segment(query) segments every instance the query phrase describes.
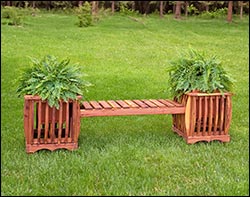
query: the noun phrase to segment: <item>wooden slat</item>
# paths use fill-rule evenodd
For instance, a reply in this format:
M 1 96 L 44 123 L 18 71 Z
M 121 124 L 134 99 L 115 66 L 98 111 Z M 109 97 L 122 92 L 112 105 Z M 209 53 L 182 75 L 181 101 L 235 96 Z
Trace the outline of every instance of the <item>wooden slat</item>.
M 191 117 L 190 128 L 190 136 L 195 136 L 195 132 L 196 118 L 196 97 L 191 97 L 191 114 L 190 119 Z
M 102 109 L 102 106 L 96 101 L 90 101 L 89 103 L 91 104 L 94 109 Z
M 69 102 L 67 102 L 66 105 L 66 121 L 65 128 L 66 126 L 65 131 L 65 138 L 66 142 L 68 142 L 68 138 L 69 128 Z
M 128 104 L 121 100 L 117 100 L 116 102 L 121 106 L 123 107 L 121 108 L 129 108 L 130 106 Z
M 111 106 L 105 101 L 98 101 L 99 104 L 105 109 L 110 109 L 113 107 Z
M 197 127 L 197 131 L 198 133 L 196 134 L 201 135 L 201 124 L 202 110 L 202 97 L 198 97 L 198 107 L 199 105 L 198 110 L 198 116 Z
M 215 113 L 214 128 L 214 134 L 218 133 L 217 132 L 218 120 L 219 115 L 218 117 L 219 113 L 219 98 L 217 95 L 215 98 Z
M 58 134 L 58 144 L 62 143 L 61 142 L 62 128 L 62 116 L 63 110 L 62 101 L 60 101 L 59 114 L 59 119 Z
M 50 129 L 50 137 L 53 143 L 55 136 L 54 137 L 55 134 L 55 111 L 56 113 L 55 108 L 54 106 L 52 109 L 52 121 Z
M 227 135 L 229 130 L 230 125 L 232 117 L 232 109 L 231 96 L 229 95 L 227 96 L 226 97 L 225 112 L 225 124 L 224 128 L 225 126 L 224 130 L 226 136 Z
M 143 99 L 145 100 L 141 100 L 150 107 L 152 108 L 156 108 L 158 106 L 148 100 Z
M 210 136 L 211 135 L 213 120 L 213 100 L 211 95 L 209 98 L 209 114 L 208 118 L 209 116 L 208 131 L 208 135 Z
M 136 103 L 131 100 L 124 100 L 130 107 L 135 108 L 139 108 L 139 107 Z
M 42 104 L 40 99 L 38 102 L 38 123 L 37 121 L 38 127 L 38 133 L 37 140 L 38 138 L 38 143 L 40 143 L 41 129 L 41 120 L 42 116 L 41 118 L 42 114 Z
M 30 121 L 29 125 L 30 125 L 29 129 L 30 129 L 29 133 L 29 137 L 31 144 L 33 144 L 34 136 L 34 102 L 33 100 L 29 102 L 29 106 L 30 104 L 29 109 L 30 109 L 29 114 L 29 121 Z
M 108 100 L 107 102 L 114 108 L 116 108 L 120 109 L 121 107 L 119 104 L 112 100 Z
M 220 104 L 221 108 L 220 113 L 220 124 L 219 129 L 220 127 L 220 133 L 221 135 L 224 134 L 223 128 L 224 120 L 224 110 L 225 112 L 224 107 L 224 98 L 225 97 L 221 96 L 221 100 Z
M 205 95 L 204 100 L 204 109 L 203 124 L 203 136 L 207 135 L 206 130 L 207 119 L 208 109 L 207 101 L 207 97 Z
M 133 102 L 135 102 L 139 107 L 144 108 L 148 108 L 149 106 L 142 102 L 143 101 L 137 100 L 133 100 Z
M 151 103 L 152 102 L 159 107 L 166 107 L 166 105 L 164 105 L 164 104 L 160 102 L 155 99 L 150 99 Z
M 181 107 L 183 105 L 179 103 L 168 99 L 164 99 L 175 106 L 177 106 Z
M 48 101 L 45 106 L 45 129 L 44 140 L 46 144 L 47 142 L 48 135 L 49 123 L 49 108 Z
M 164 104 L 169 107 L 175 107 L 175 105 L 171 103 L 167 100 L 162 99 L 158 99 L 158 101 Z
M 93 108 L 90 104 L 89 102 L 85 101 L 83 102 L 82 103 L 82 104 L 84 108 L 84 109 L 89 110 L 93 109 Z

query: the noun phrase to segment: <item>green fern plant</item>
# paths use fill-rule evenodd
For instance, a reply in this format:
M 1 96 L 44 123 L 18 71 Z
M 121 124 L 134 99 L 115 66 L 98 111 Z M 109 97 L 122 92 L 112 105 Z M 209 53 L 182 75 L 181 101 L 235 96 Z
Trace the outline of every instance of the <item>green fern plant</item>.
M 19 84 L 16 91 L 17 91 L 18 96 L 25 95 L 39 95 L 43 100 L 47 100 L 50 107 L 55 107 L 59 110 L 59 100 L 63 99 L 66 103 L 70 99 L 77 99 L 78 94 L 79 95 L 83 96 L 83 90 L 91 84 L 83 79 L 84 73 L 80 72 L 80 68 L 77 64 L 71 65 L 69 59 L 65 59 L 59 62 L 56 57 L 48 55 L 41 60 L 31 58 L 33 65 L 25 69 L 24 70 L 18 81 Z
M 167 70 L 169 73 L 169 79 L 168 83 L 170 87 L 170 90 L 173 96 L 178 98 L 182 95 L 189 92 L 196 90 L 205 93 L 211 93 L 215 91 L 226 92 L 231 91 L 233 87 L 233 82 L 234 80 L 230 77 L 228 75 L 222 66 L 221 62 L 217 58 L 216 56 L 206 57 L 205 52 L 200 52 L 190 49 L 186 54 L 182 54 L 181 57 L 174 61 L 170 62 L 171 66 Z

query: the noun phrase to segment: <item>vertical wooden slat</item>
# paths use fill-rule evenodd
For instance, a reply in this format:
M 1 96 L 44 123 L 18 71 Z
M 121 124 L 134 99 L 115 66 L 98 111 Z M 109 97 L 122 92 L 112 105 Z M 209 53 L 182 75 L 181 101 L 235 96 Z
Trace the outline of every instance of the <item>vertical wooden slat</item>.
M 202 110 L 202 97 L 198 97 L 198 114 L 197 129 L 197 135 L 201 135 L 202 131 L 201 133 L 201 124 Z
M 73 142 L 76 143 L 77 141 L 77 132 L 76 134 L 77 130 L 77 121 L 76 123 L 77 119 L 77 102 L 75 101 L 73 101 L 73 129 L 72 127 L 73 133 L 72 131 L 73 137 L 72 135 L 73 139 Z
M 30 113 L 30 103 L 29 105 L 30 101 L 29 100 L 25 98 L 24 111 L 24 127 L 26 142 L 27 144 L 31 144 L 31 140 L 30 133 L 31 129 L 30 128 L 30 118 L 31 120 Z
M 220 103 L 221 108 L 220 111 L 220 127 L 219 125 L 220 131 L 220 135 L 223 135 L 224 133 L 224 129 L 223 131 L 224 127 L 223 129 L 224 119 L 224 109 L 225 111 L 224 106 L 224 98 L 222 95 L 220 98 L 221 102 Z
M 203 136 L 208 134 L 206 132 L 207 119 L 208 109 L 207 98 L 208 97 L 204 96 L 204 107 L 203 122 Z
M 54 143 L 55 133 L 55 107 L 53 107 L 52 110 L 52 121 L 50 129 L 50 139 L 52 143 Z
M 228 134 L 229 129 L 232 116 L 232 107 L 231 98 L 228 94 L 226 97 L 225 112 L 225 124 L 224 128 L 225 126 L 224 130 L 225 134 Z
M 188 135 L 193 136 L 195 136 L 195 132 L 196 116 L 196 97 L 194 96 L 192 97 L 191 98 L 191 113 L 190 120 L 191 118 L 190 125 L 190 132 L 189 130 L 190 134 Z
M 215 111 L 214 115 L 215 113 L 214 117 L 215 115 L 214 122 L 214 134 L 216 135 L 218 133 L 217 130 L 218 123 L 219 111 L 219 97 L 217 96 L 215 96 Z
M 37 120 L 38 128 L 37 126 L 38 130 L 38 134 L 37 139 L 38 137 L 38 143 L 40 143 L 41 131 L 41 122 L 42 116 L 41 118 L 42 114 L 42 111 L 41 113 L 42 109 L 42 104 L 40 99 L 38 102 L 38 112 L 37 110 L 38 114 L 38 122 Z
M 49 106 L 47 101 L 45 109 L 45 131 L 44 138 L 44 142 L 47 143 L 48 134 L 49 124 Z
M 65 131 L 65 141 L 68 142 L 69 127 L 69 102 L 67 102 L 66 105 L 66 123 L 65 128 L 66 126 Z
M 209 118 L 208 127 L 208 134 L 209 136 L 213 134 L 211 132 L 212 130 L 212 126 L 213 120 L 212 122 L 213 116 L 213 99 L 211 95 L 209 98 L 209 111 L 208 120 Z
M 62 143 L 61 142 L 62 128 L 62 117 L 63 109 L 62 102 L 60 99 L 59 104 L 60 102 L 59 106 L 60 104 L 59 109 L 59 118 L 58 133 L 58 144 Z
M 78 142 L 78 138 L 80 133 L 80 128 L 81 120 L 80 122 L 81 117 L 80 113 L 81 115 L 80 109 L 80 105 L 78 101 L 76 101 L 77 103 L 76 102 L 77 106 L 77 120 L 78 124 L 77 127 L 77 131 L 76 142 Z
M 185 121 L 186 135 L 189 136 L 190 136 L 190 124 L 191 120 L 190 122 L 191 118 L 191 97 L 189 96 L 187 100 L 187 102 L 185 112 Z
M 33 144 L 34 136 L 34 101 L 32 100 L 28 103 L 30 103 L 30 138 L 31 144 Z

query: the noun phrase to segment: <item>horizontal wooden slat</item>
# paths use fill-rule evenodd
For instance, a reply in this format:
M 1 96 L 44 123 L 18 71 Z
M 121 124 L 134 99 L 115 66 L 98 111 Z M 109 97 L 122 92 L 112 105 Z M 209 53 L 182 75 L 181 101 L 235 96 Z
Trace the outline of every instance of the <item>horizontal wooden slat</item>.
M 116 102 L 121 106 L 123 107 L 121 108 L 129 108 L 130 106 L 128 104 L 121 100 L 117 100 Z
M 92 101 L 88 102 L 93 106 L 94 109 L 102 109 L 102 106 L 96 101 Z
M 183 105 L 179 103 L 168 99 L 165 99 L 166 101 L 174 105 L 175 106 L 181 106 Z
M 112 100 L 108 100 L 110 101 L 106 101 L 114 108 L 116 108 L 120 109 L 121 107 L 119 104 Z
M 139 108 L 139 106 L 134 102 L 130 100 L 124 100 L 130 107 L 135 108 Z
M 152 108 L 156 108 L 158 106 L 148 100 L 141 100 L 150 107 Z
M 164 104 L 169 107 L 174 107 L 175 105 L 171 103 L 166 100 L 162 99 L 158 99 L 158 101 Z
M 133 100 L 133 102 L 134 102 L 142 108 L 148 108 L 149 106 L 142 102 L 143 101 L 137 100 Z
M 155 99 L 150 99 L 151 103 L 152 102 L 159 107 L 165 107 L 167 106 L 163 104 Z
M 93 109 L 93 107 L 91 106 L 89 102 L 85 101 L 81 103 L 83 104 L 81 105 L 85 108 L 84 109 L 90 110 L 88 109 Z
M 105 109 L 110 109 L 113 107 L 111 106 L 105 101 L 98 101 L 101 106 Z

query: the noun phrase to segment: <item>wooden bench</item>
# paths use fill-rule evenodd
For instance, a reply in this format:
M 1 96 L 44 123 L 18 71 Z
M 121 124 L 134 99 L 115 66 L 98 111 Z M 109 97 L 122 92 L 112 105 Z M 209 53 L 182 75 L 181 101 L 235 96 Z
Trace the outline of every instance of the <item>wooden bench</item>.
M 83 117 L 109 116 L 125 116 L 132 115 L 167 114 L 184 114 L 185 112 L 185 106 L 181 104 L 171 100 L 167 99 L 150 99 L 148 100 L 122 100 L 94 101 L 84 101 L 80 106 L 80 116 Z

